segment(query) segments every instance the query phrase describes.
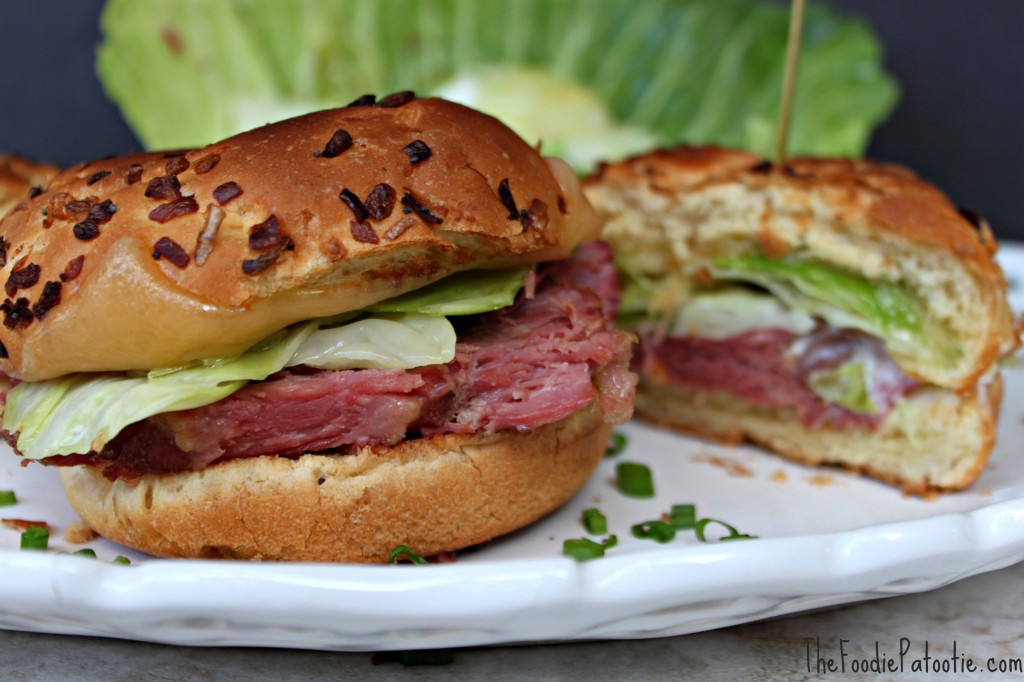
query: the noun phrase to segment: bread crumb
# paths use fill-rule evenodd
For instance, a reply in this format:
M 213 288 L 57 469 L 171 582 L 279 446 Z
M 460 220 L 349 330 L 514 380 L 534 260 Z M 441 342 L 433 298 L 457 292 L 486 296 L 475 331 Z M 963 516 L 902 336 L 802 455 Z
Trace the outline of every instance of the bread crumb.
M 35 527 L 41 528 L 49 531 L 50 527 L 48 523 L 44 521 L 15 518 L 2 518 L 0 521 L 4 526 L 24 532 L 30 528 Z
M 69 525 L 64 533 L 64 540 L 69 543 L 74 544 L 83 544 L 89 542 L 98 537 L 98 534 L 82 520 L 77 520 Z
M 787 475 L 783 470 L 778 470 L 770 476 L 770 480 L 777 483 L 783 483 L 787 482 Z
M 691 461 L 695 463 L 707 463 L 724 470 L 731 476 L 740 477 L 753 477 L 753 472 L 744 465 L 735 459 L 715 455 L 699 454 L 692 457 Z
M 825 475 L 821 474 L 817 474 L 806 479 L 809 482 L 813 485 L 821 486 L 825 486 L 832 485 L 835 481 L 832 476 Z

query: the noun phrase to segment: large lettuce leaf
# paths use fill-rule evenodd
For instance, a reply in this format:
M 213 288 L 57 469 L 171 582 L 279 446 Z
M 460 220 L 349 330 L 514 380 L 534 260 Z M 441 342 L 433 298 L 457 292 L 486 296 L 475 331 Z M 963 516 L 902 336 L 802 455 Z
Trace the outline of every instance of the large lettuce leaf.
M 333 0 L 109 0 L 102 18 L 103 39 L 96 64 L 103 84 L 147 148 L 194 147 L 264 123 L 318 108 L 342 105 L 364 93 L 414 89 L 421 93 L 468 91 L 467 99 L 501 117 L 508 106 L 503 89 L 520 101 L 516 111 L 543 111 L 543 117 L 512 115 L 521 135 L 567 154 L 576 167 L 587 170 L 594 154 L 617 156 L 679 141 L 727 144 L 771 155 L 787 31 L 787 6 L 757 0 Z M 879 43 L 863 22 L 838 16 L 819 2 L 809 6 L 789 144 L 792 153 L 861 154 L 874 127 L 887 116 L 897 97 L 897 87 L 883 69 Z M 531 71 L 540 75 L 524 86 L 522 75 Z

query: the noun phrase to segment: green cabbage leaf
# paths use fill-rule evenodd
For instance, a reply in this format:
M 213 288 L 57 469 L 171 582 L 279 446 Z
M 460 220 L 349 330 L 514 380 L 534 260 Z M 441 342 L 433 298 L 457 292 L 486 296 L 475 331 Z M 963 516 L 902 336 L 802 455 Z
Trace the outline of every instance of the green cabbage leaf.
M 854 361 L 844 363 L 831 370 L 813 373 L 808 378 L 808 385 L 817 395 L 827 402 L 836 404 L 858 414 L 872 415 L 877 414 L 878 408 L 871 396 L 868 377 L 868 367 L 866 361 Z
M 104 39 L 97 53 L 97 71 L 106 90 L 147 148 L 178 148 L 202 145 L 254 127 L 316 109 L 343 105 L 363 94 L 412 89 L 421 94 L 442 93 L 505 119 L 527 140 L 564 155 L 578 170 L 589 171 L 595 158 L 615 159 L 660 145 L 682 142 L 723 144 L 772 155 L 788 25 L 787 4 L 750 0 L 350 0 L 108 0 L 101 20 Z M 790 137 L 791 154 L 860 155 L 872 131 L 891 111 L 899 94 L 896 84 L 884 70 L 879 42 L 863 21 L 838 15 L 819 1 L 808 6 Z
M 937 364 L 949 364 L 960 352 L 948 335 L 927 320 L 921 303 L 913 292 L 899 282 L 875 281 L 822 264 L 791 258 L 775 260 L 759 255 L 742 258 L 718 258 L 713 260 L 710 271 L 714 278 L 756 284 L 766 289 L 792 308 L 823 319 L 834 326 L 858 329 L 881 339 L 892 353 L 917 356 L 926 355 Z
M 474 270 L 453 274 L 425 287 L 371 306 L 368 311 L 378 313 L 415 313 L 425 315 L 457 316 L 481 313 L 509 306 L 513 303 L 517 294 L 524 284 L 525 278 L 530 269 L 526 267 L 496 270 Z

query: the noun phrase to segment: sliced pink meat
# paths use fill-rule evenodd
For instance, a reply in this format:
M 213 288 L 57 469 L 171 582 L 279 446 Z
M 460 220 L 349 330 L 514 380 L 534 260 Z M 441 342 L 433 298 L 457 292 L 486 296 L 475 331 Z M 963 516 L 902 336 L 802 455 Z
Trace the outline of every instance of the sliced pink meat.
M 460 388 L 467 393 L 456 414 L 456 421 L 474 429 L 499 430 L 509 428 L 525 430 L 563 418 L 588 405 L 597 395 L 592 378 L 595 369 L 617 361 L 625 368 L 626 358 L 622 350 L 630 348 L 629 337 L 612 327 L 602 311 L 602 303 L 588 291 L 568 285 L 548 284 L 533 300 L 522 300 L 510 309 L 493 314 L 460 341 L 455 364 Z M 618 400 L 630 403 L 632 386 L 614 387 L 620 393 Z
M 719 340 L 691 337 L 676 337 L 645 343 L 639 353 L 643 371 L 657 381 L 678 383 L 692 389 L 729 393 L 755 405 L 776 408 L 793 408 L 802 424 L 808 427 L 855 428 L 874 429 L 880 426 L 899 398 L 913 391 L 919 385 L 899 370 L 878 339 L 858 331 L 822 326 L 802 338 L 780 329 L 758 330 Z M 808 378 L 813 373 L 833 369 L 850 359 L 857 351 L 871 359 L 869 391 L 877 412 L 873 414 L 858 413 L 822 399 L 809 387 Z
M 543 269 L 544 277 L 562 284 L 568 284 L 590 290 L 600 298 L 606 315 L 610 319 L 614 319 L 621 297 L 617 269 L 608 265 L 614 261 L 610 245 L 603 241 L 593 241 L 580 246 L 570 259 L 546 265 Z
M 221 401 L 195 409 L 158 415 L 127 428 L 91 459 L 112 479 L 201 468 L 219 460 L 264 455 L 298 455 L 308 452 L 351 452 L 364 446 L 388 446 L 410 437 L 426 437 L 446 433 L 492 432 L 509 429 L 526 431 L 566 418 L 598 399 L 606 420 L 618 424 L 630 418 L 636 377 L 628 368 L 633 338 L 615 329 L 604 310 L 614 304 L 579 286 L 589 281 L 614 295 L 614 272 L 609 249 L 581 249 L 569 262 L 540 268 L 534 298 L 520 297 L 512 307 L 457 321 L 459 337 L 453 362 L 410 370 L 317 370 L 299 367 L 249 385 Z M 49 459 L 54 464 L 81 463 L 74 457 Z

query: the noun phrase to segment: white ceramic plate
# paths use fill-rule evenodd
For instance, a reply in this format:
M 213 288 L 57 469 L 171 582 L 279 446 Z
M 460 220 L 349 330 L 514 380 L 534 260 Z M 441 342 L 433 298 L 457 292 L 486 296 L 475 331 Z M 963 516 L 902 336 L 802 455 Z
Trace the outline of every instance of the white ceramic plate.
M 348 650 L 382 650 L 445 647 L 529 641 L 652 637 L 693 632 L 853 601 L 926 590 L 1024 559 L 1024 426 L 1024 369 L 1009 370 L 998 446 L 985 473 L 971 490 L 928 501 L 907 497 L 890 487 L 832 470 L 816 470 L 784 462 L 751 447 L 727 448 L 632 423 L 622 430 L 630 439 L 626 452 L 603 463 L 588 485 L 564 509 L 530 528 L 460 556 L 456 563 L 424 566 L 283 565 L 221 561 L 173 561 L 148 558 L 102 540 L 91 543 L 100 560 L 44 552 L 18 551 L 19 532 L 0 527 L 0 627 L 55 633 L 87 634 L 191 645 L 236 645 Z M 0 517 L 45 520 L 54 526 L 52 549 L 72 549 L 60 537 L 73 518 L 53 471 L 36 465 L 23 469 L 9 449 L 0 453 L 0 489 L 14 488 L 21 502 L 0 509 Z M 759 540 L 703 544 L 686 532 L 667 545 L 630 537 L 629 526 L 658 516 L 676 503 L 696 503 L 699 516 L 723 519 Z M 602 509 L 620 543 L 602 559 L 581 563 L 560 556 L 563 539 L 584 536 L 579 513 L 592 505 Z M 624 497 L 610 485 L 616 461 L 643 462 L 652 468 L 658 495 L 646 501 Z M 1024 247 L 1004 248 L 1002 259 L 1011 280 L 1024 275 Z M 129 567 L 107 563 L 120 553 L 133 559 Z M 1015 308 L 1023 308 L 1022 292 L 1014 286 Z

